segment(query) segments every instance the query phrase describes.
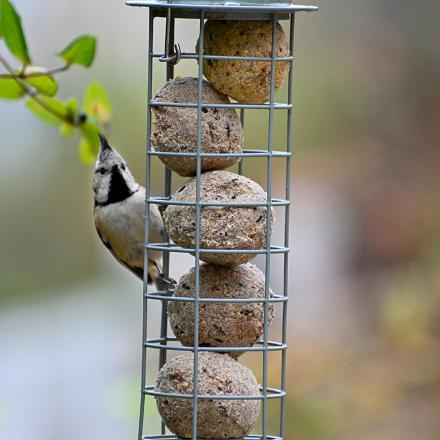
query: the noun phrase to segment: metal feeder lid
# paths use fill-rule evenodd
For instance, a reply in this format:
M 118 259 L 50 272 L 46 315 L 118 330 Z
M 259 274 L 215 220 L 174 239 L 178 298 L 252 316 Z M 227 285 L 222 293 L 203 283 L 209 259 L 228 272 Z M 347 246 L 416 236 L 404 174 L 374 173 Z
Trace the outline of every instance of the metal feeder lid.
M 234 12 L 253 13 L 273 12 L 286 13 L 291 13 L 303 11 L 310 12 L 316 11 L 320 8 L 316 6 L 306 5 L 300 5 L 294 4 L 287 0 L 283 1 L 271 0 L 250 0 L 232 1 L 210 0 L 169 0 L 127 0 L 126 3 L 129 6 L 147 7 L 160 10 L 173 9 L 176 13 L 205 10 L 208 14 L 221 12 L 226 13 Z

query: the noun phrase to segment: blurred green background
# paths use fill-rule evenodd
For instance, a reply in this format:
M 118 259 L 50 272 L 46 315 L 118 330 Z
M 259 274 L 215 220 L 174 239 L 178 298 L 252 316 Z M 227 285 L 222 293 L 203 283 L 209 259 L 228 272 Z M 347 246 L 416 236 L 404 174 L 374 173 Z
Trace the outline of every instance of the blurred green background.
M 289 323 L 287 440 L 437 440 L 440 432 L 440 35 L 440 3 L 436 0 L 420 2 L 401 0 L 335 0 L 322 3 L 318 14 L 298 14 L 296 31 L 295 146 Z M 113 440 L 136 438 L 141 334 L 141 284 L 115 262 L 98 240 L 93 227 L 91 181 L 93 172 L 78 161 L 75 141 L 61 141 L 55 129 L 42 124 L 19 103 L 0 102 L 1 177 L 0 181 L 0 438 L 10 440 L 100 439 Z M 109 139 L 125 157 L 138 180 L 144 182 L 147 20 L 146 10 L 126 7 L 122 1 L 14 0 L 23 17 L 33 55 L 40 65 L 56 65 L 51 55 L 80 33 L 94 33 L 99 39 L 97 62 L 91 70 L 73 69 L 62 78 L 62 97 L 78 96 L 91 78 L 101 81 L 111 93 L 115 109 Z M 249 111 L 246 121 L 246 146 L 265 147 L 267 114 Z M 195 22 L 178 23 L 176 38 L 186 50 L 193 50 L 197 37 Z M 245 173 L 265 185 L 265 162 L 245 162 Z M 178 278 L 193 264 L 191 256 L 172 258 L 173 276 Z M 279 385 L 279 354 L 270 355 L 270 384 Z M 153 433 L 159 427 L 154 401 L 147 401 L 148 426 Z M 261 378 L 260 357 L 245 354 L 241 359 Z M 276 161 L 275 194 L 283 194 L 283 163 Z M 176 67 L 176 75 L 195 75 L 196 65 L 185 60 Z M 163 168 L 155 162 L 153 179 L 155 193 L 161 193 Z M 283 147 L 284 115 L 277 115 L 276 146 Z M 155 65 L 154 89 L 164 83 L 164 65 Z M 278 211 L 273 241 L 282 241 L 282 211 Z M 272 264 L 272 288 L 281 288 L 279 264 Z M 271 428 L 276 435 L 278 406 L 269 405 Z M 164 25 L 157 21 L 156 49 L 162 49 Z M 279 309 L 270 337 L 279 337 L 281 314 Z M 156 372 L 157 354 L 151 354 L 151 382 Z M 287 92 L 284 87 L 276 96 L 281 101 Z M 149 322 L 154 335 L 158 321 Z

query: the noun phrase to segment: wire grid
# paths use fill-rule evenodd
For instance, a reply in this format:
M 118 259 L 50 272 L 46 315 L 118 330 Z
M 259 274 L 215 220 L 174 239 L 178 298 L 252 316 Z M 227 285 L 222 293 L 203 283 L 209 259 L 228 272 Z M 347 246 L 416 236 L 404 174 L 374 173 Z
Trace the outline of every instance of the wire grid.
M 153 59 L 164 57 L 174 49 L 175 17 L 172 13 L 172 8 L 180 8 L 177 4 L 163 3 L 158 10 L 152 3 L 140 2 L 127 2 L 133 6 L 150 6 L 149 20 L 147 106 L 147 138 L 144 275 L 147 274 L 147 253 L 154 250 L 163 252 L 163 272 L 169 276 L 170 253 L 183 252 L 193 253 L 195 258 L 195 298 L 169 296 L 167 292 L 151 291 L 145 275 L 143 290 L 142 372 L 141 381 L 141 398 L 138 439 L 178 439 L 173 435 L 167 435 L 165 426 L 162 421 L 160 435 L 144 435 L 144 417 L 146 396 L 188 399 L 193 400 L 192 439 L 197 440 L 197 416 L 199 400 L 213 399 L 213 395 L 200 394 L 198 388 L 198 353 L 206 351 L 222 352 L 245 351 L 257 351 L 263 354 L 262 384 L 258 395 L 215 395 L 215 400 L 262 400 L 261 435 L 246 435 L 247 440 L 266 439 L 283 439 L 286 413 L 285 390 L 286 384 L 287 314 L 288 284 L 290 201 L 293 108 L 292 103 L 295 12 L 299 10 L 316 10 L 312 7 L 290 7 L 287 14 L 290 21 L 289 56 L 276 58 L 277 37 L 276 26 L 280 15 L 277 7 L 264 7 L 264 13 L 269 13 L 272 24 L 272 57 L 260 57 L 216 56 L 204 53 L 204 21 L 212 7 L 191 5 L 192 17 L 199 20 L 199 53 L 182 53 L 180 58 L 198 60 L 198 103 L 155 102 L 152 97 L 153 69 Z M 203 59 L 271 61 L 270 99 L 268 104 L 206 104 L 202 102 Z M 265 255 L 265 298 L 248 298 L 244 299 L 230 298 L 200 298 L 200 252 L 261 254 Z M 267 202 L 253 203 L 200 202 L 201 180 L 201 161 L 203 157 L 240 157 L 238 172 L 243 175 L 245 157 L 267 158 Z M 229 107 L 240 109 L 240 119 L 244 129 L 245 109 L 264 109 L 268 111 L 268 127 L 267 150 L 256 150 L 246 149 L 240 154 L 207 154 L 201 152 L 201 132 L 202 108 L 220 108 Z M 255 250 L 201 249 L 200 244 L 201 210 L 208 206 L 230 206 L 249 207 L 266 206 L 266 242 L 264 248 Z M 204 303 L 262 303 L 264 307 L 264 329 L 262 341 L 251 347 L 199 347 L 199 305 Z M 174 153 L 153 151 L 151 143 L 152 109 L 159 106 L 186 107 L 197 108 L 197 138 L 196 153 Z M 162 243 L 149 243 L 149 204 L 192 206 L 196 208 L 195 229 L 195 247 L 190 249 L 177 246 L 168 240 Z M 168 350 L 189 351 L 194 353 L 193 389 L 191 394 L 172 393 L 156 391 L 154 385 L 146 385 L 147 349 L 159 349 L 159 369 L 165 364 Z M 151 197 L 151 164 L 152 156 L 178 155 L 196 158 L 196 201 L 175 201 L 171 199 L 172 173 L 165 167 L 163 197 Z M 178 345 L 176 338 L 167 335 L 167 305 L 169 301 L 194 302 L 194 346 L 190 347 Z M 275 62 L 286 61 L 290 63 L 288 78 L 288 103 L 275 103 Z M 273 119 L 275 110 L 285 110 L 287 114 L 286 135 L 286 151 L 273 151 Z M 285 199 L 272 198 L 272 169 L 274 156 L 285 159 Z M 283 254 L 284 263 L 282 294 L 270 296 L 271 254 Z M 148 300 L 157 300 L 162 302 L 160 338 L 148 339 Z M 284 206 L 284 246 L 271 245 L 271 229 L 272 207 Z M 269 303 L 282 303 L 282 333 L 280 342 L 269 341 Z M 165 53 L 153 52 L 154 17 L 164 15 L 162 8 L 166 8 L 167 24 Z M 281 385 L 279 389 L 268 387 L 268 352 L 281 351 Z M 268 435 L 267 404 L 270 399 L 280 399 L 279 436 Z M 174 78 L 174 65 L 167 61 L 166 80 Z M 231 7 L 241 12 L 241 19 L 246 19 L 246 12 L 261 11 L 261 7 L 248 9 L 243 12 L 243 8 Z

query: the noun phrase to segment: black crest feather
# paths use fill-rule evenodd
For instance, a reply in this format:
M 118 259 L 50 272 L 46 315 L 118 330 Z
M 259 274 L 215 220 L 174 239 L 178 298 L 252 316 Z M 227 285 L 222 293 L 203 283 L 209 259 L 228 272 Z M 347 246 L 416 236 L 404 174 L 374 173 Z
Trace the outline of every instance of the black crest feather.
M 99 133 L 100 144 L 101 146 L 101 151 L 104 151 L 112 149 L 108 142 L 105 136 L 101 133 Z

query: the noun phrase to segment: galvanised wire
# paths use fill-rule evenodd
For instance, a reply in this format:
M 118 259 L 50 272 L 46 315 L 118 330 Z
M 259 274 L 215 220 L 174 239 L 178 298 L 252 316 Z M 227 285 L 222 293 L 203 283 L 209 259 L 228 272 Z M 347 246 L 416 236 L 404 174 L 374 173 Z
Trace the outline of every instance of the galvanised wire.
M 293 111 L 291 107 L 287 112 L 286 148 L 288 155 L 286 159 L 286 165 L 285 174 L 286 178 L 285 185 L 285 199 L 290 202 L 291 192 L 291 164 L 293 135 L 292 131 L 293 127 Z M 283 293 L 283 297 L 288 297 L 289 281 L 289 254 L 287 251 L 284 255 Z M 290 203 L 286 205 L 285 212 L 284 246 L 289 247 L 290 229 Z M 284 438 L 285 432 L 286 406 L 286 401 L 285 396 L 281 398 L 280 411 L 280 426 L 279 430 L 281 438 Z M 289 55 L 293 57 L 294 53 L 294 41 L 295 19 L 295 14 L 291 14 L 290 18 L 289 41 Z M 282 356 L 281 365 L 281 390 L 286 391 L 286 362 L 287 354 L 284 350 L 281 355 Z M 284 306 L 282 312 L 282 344 L 287 344 L 287 321 L 288 307 Z M 294 64 L 292 63 L 289 70 L 288 89 L 288 104 L 292 104 L 294 71 Z
M 194 314 L 194 351 L 193 392 L 192 439 L 197 440 L 198 418 L 198 400 L 200 397 L 198 394 L 199 336 L 199 309 L 200 287 L 200 239 L 201 217 L 200 192 L 201 194 L 201 135 L 202 113 L 203 87 L 203 64 L 204 42 L 204 10 L 201 10 L 199 21 L 199 40 L 198 81 L 197 124 L 197 138 L 196 177 L 196 207 L 195 230 L 195 291 Z
M 241 56 L 237 56 L 215 55 L 204 55 L 204 59 L 209 60 L 234 60 L 257 61 L 264 61 L 269 62 L 273 59 L 270 57 L 263 57 Z M 198 60 L 198 54 L 191 52 L 183 52 L 180 57 L 183 59 L 191 59 Z M 286 56 L 282 57 L 277 57 L 275 61 L 277 62 L 288 61 L 293 61 L 295 57 L 291 56 Z M 165 55 L 161 53 L 153 53 L 150 55 L 154 58 L 163 58 Z
M 266 387 L 264 395 L 263 392 L 263 387 L 259 386 L 260 392 L 259 394 L 249 395 L 244 396 L 242 395 L 217 395 L 213 396 L 212 394 L 196 394 L 176 393 L 172 393 L 160 391 L 157 391 L 153 385 L 145 387 L 144 394 L 153 396 L 171 398 L 169 397 L 189 400 L 194 398 L 202 400 L 262 400 L 263 402 L 269 399 L 278 399 L 286 394 L 279 389 L 274 388 L 270 387 Z
M 145 440 L 154 440 L 159 438 L 165 440 L 182 440 L 181 438 L 177 437 L 174 435 L 165 435 L 161 436 L 153 435 L 148 435 L 141 437 Z M 261 440 L 261 436 L 253 435 L 248 435 L 250 436 L 246 436 L 239 440 Z M 267 440 L 282 440 L 280 437 L 274 436 L 267 436 Z
M 267 341 L 267 345 L 262 342 L 258 342 L 252 346 L 232 346 L 222 347 L 204 346 L 200 346 L 198 350 L 201 351 L 224 352 L 237 352 L 258 351 L 262 351 L 266 350 L 271 351 L 281 351 L 286 349 L 288 345 L 273 341 Z M 163 338 L 158 338 L 154 339 L 148 339 L 144 344 L 146 347 L 163 350 Z M 182 351 L 193 351 L 193 347 L 191 346 L 172 345 L 167 346 L 167 350 Z M 177 342 L 179 339 L 172 337 L 167 337 L 165 342 Z
M 164 440 L 182 440 L 181 438 L 177 437 L 174 435 L 170 434 L 170 435 L 159 436 L 155 435 L 149 435 L 143 436 L 143 440 L 154 440 L 160 438 Z M 250 436 L 246 436 L 239 440 L 261 440 L 261 436 L 257 435 L 248 435 Z M 280 437 L 274 436 L 267 436 L 267 440 L 282 440 Z
M 238 203 L 230 202 L 200 202 L 200 207 L 226 207 L 230 206 L 239 207 L 256 207 L 267 206 L 267 202 L 236 202 Z M 196 206 L 197 202 L 174 200 L 166 198 L 159 198 L 151 197 L 150 202 L 160 205 L 173 206 L 173 205 L 186 206 Z M 289 203 L 289 201 L 282 199 L 272 199 L 270 203 L 271 206 L 287 206 Z
M 287 296 L 273 295 L 268 298 L 262 297 L 264 298 L 206 298 L 202 297 L 199 299 L 199 303 L 238 303 L 242 304 L 255 303 L 266 303 L 264 302 L 275 303 L 286 302 L 288 298 Z M 145 297 L 149 299 L 165 301 L 172 302 L 172 301 L 183 302 L 195 302 L 194 298 L 189 297 L 169 296 L 169 294 L 161 295 L 161 292 L 151 292 L 145 294 Z
M 146 374 L 147 350 L 144 344 L 148 331 L 148 300 L 143 296 L 142 339 L 141 374 L 141 396 L 138 435 L 138 439 L 141 440 L 143 435 L 145 407 L 145 400 L 146 396 L 144 392 L 146 385 Z M 147 97 L 149 103 L 152 98 L 152 86 L 153 58 L 148 56 L 147 69 Z M 150 198 L 151 186 L 151 155 L 147 154 L 146 162 L 146 199 Z M 144 229 L 144 242 L 149 244 L 149 212 L 150 204 L 147 200 L 145 204 L 144 219 L 145 224 Z M 152 120 L 151 109 L 147 108 L 147 153 L 151 150 L 151 130 Z M 154 15 L 150 12 L 149 17 L 149 25 L 148 52 L 150 53 L 153 48 Z M 144 255 L 144 269 L 143 292 L 148 292 L 148 278 L 146 274 L 148 273 L 148 250 L 145 246 Z
M 271 256 L 271 240 L 272 218 L 272 173 L 273 159 L 272 155 L 273 143 L 273 117 L 275 86 L 275 61 L 277 50 L 277 36 L 276 32 L 277 16 L 274 12 L 272 19 L 272 50 L 270 86 L 270 104 L 269 115 L 268 140 L 267 175 L 267 195 L 266 244 L 265 267 L 265 298 L 269 298 L 270 294 L 270 278 Z M 269 303 L 265 301 L 264 306 L 264 317 L 263 338 L 265 351 L 263 349 L 263 397 L 262 404 L 263 408 L 262 415 L 262 436 L 264 440 L 267 436 L 267 414 L 268 362 L 268 351 Z M 284 266 L 284 271 L 287 269 Z
M 266 248 L 258 249 L 211 249 L 199 248 L 200 253 L 231 254 L 266 254 L 267 252 Z M 168 243 L 161 243 L 157 244 L 155 243 L 153 244 L 146 245 L 147 249 L 159 251 L 179 253 L 184 253 L 195 254 L 196 250 L 195 248 L 185 248 L 173 245 L 169 245 Z M 289 248 L 281 246 L 270 246 L 270 254 L 279 254 L 289 252 Z
M 208 157 L 231 158 L 235 158 L 258 157 L 268 157 L 269 153 L 260 150 L 244 149 L 242 153 L 201 153 L 200 157 Z M 176 156 L 177 153 L 181 157 L 196 157 L 196 153 L 182 152 L 178 153 L 165 151 L 152 151 L 149 155 L 156 156 Z M 272 151 L 272 157 L 287 157 L 291 154 L 283 151 Z M 167 148 L 166 146 L 163 148 Z
M 171 9 L 168 9 L 167 14 L 167 24 L 165 44 L 165 52 L 169 54 L 172 52 L 174 45 L 175 21 Z M 161 328 L 160 333 L 162 346 L 167 344 L 168 318 L 168 301 L 162 301 L 161 318 Z M 172 179 L 172 173 L 170 169 L 164 166 L 164 196 L 171 199 Z M 163 273 L 167 276 L 169 276 L 170 261 L 170 253 L 166 252 L 163 252 Z M 172 62 L 167 62 L 166 67 L 166 80 L 168 81 L 174 77 L 174 63 L 179 60 L 177 59 Z M 159 371 L 167 361 L 167 350 L 161 349 L 159 356 Z M 165 436 L 166 430 L 165 423 L 161 420 L 161 434 Z M 170 245 L 170 238 L 166 232 L 166 239 Z M 175 47 L 180 50 L 180 46 Z M 152 153 L 150 148 L 150 154 Z
M 269 110 L 273 109 L 280 110 L 284 110 L 288 109 L 292 107 L 291 105 L 279 103 L 267 104 L 243 104 L 233 102 L 229 104 L 220 103 L 216 104 L 217 103 L 212 104 L 204 103 L 200 108 L 221 108 L 244 109 L 265 109 Z M 198 108 L 198 103 L 187 103 L 160 101 L 153 101 L 149 102 L 151 107 L 163 107 Z
M 243 156 L 236 156 L 242 158 L 239 160 L 238 171 L 239 175 L 243 175 L 244 169 L 244 159 L 245 155 L 249 154 L 253 154 L 257 152 L 256 150 L 243 149 Z M 241 108 L 243 109 L 240 109 L 240 120 L 242 127 L 244 133 L 245 125 L 245 109 Z M 258 156 L 253 156 L 256 157 Z
M 195 257 L 195 298 L 171 297 L 169 292 L 150 291 L 146 278 L 143 285 L 143 311 L 141 398 L 138 439 L 158 439 L 177 440 L 176 436 L 166 434 L 165 424 L 161 422 L 161 435 L 143 435 L 146 396 L 192 399 L 193 409 L 193 440 L 197 440 L 197 416 L 199 400 L 212 399 L 212 395 L 198 394 L 198 352 L 217 352 L 250 351 L 263 353 L 263 376 L 259 395 L 216 395 L 215 400 L 262 400 L 262 435 L 248 435 L 243 440 L 282 440 L 284 436 L 286 371 L 289 232 L 290 210 L 290 196 L 293 104 L 292 99 L 294 50 L 294 13 L 298 11 L 312 11 L 318 9 L 311 6 L 286 5 L 254 6 L 178 4 L 147 1 L 128 1 L 129 6 L 150 6 L 147 75 L 147 140 L 144 273 L 147 274 L 147 254 L 149 250 L 163 251 L 163 272 L 169 276 L 170 253 L 192 253 Z M 178 13 L 184 18 L 198 18 L 200 34 L 199 53 L 182 53 L 178 55 L 183 59 L 198 59 L 198 103 L 155 102 L 152 97 L 153 59 L 169 57 L 175 46 L 174 37 L 175 17 Z M 232 60 L 247 60 L 271 62 L 270 100 L 268 104 L 204 104 L 203 95 L 203 59 Z M 226 299 L 222 298 L 200 298 L 200 255 L 202 253 L 232 253 L 265 254 L 265 298 Z M 258 203 L 200 202 L 201 162 L 203 157 L 218 157 L 239 157 L 238 174 L 243 174 L 245 157 L 267 158 L 267 201 Z M 269 111 L 268 146 L 267 151 L 244 149 L 243 153 L 222 154 L 201 153 L 201 130 L 202 112 L 203 108 L 229 108 L 240 109 L 240 118 L 243 128 L 245 121 L 245 109 L 260 109 Z M 198 347 L 199 307 L 200 303 L 262 303 L 264 307 L 264 327 L 263 340 L 251 347 Z M 204 249 L 200 247 L 201 210 L 208 206 L 239 206 L 244 207 L 267 206 L 266 245 L 261 249 Z M 272 20 L 272 57 L 244 57 L 204 54 L 203 42 L 204 20 L 218 11 L 241 15 L 241 19 L 257 19 L 263 13 Z M 196 153 L 174 153 L 153 151 L 151 144 L 152 118 L 152 109 L 158 107 L 184 107 L 197 108 L 197 136 Z M 149 243 L 149 207 L 152 203 L 162 205 L 196 206 L 195 248 L 182 248 L 171 243 L 167 235 L 165 243 Z M 146 385 L 147 348 L 160 350 L 159 369 L 166 363 L 168 350 L 194 352 L 193 392 L 189 394 L 158 392 L 153 385 Z M 172 174 L 165 166 L 164 177 L 164 197 L 151 197 L 151 158 L 155 156 L 178 156 L 196 158 L 196 202 L 175 201 L 171 200 Z M 194 347 L 177 345 L 178 339 L 167 335 L 167 305 L 169 301 L 194 302 Z M 275 103 L 275 62 L 286 61 L 290 63 L 288 82 L 288 103 Z M 272 166 L 274 157 L 286 158 L 285 199 L 272 198 Z M 286 151 L 273 151 L 273 119 L 275 110 L 287 110 Z M 284 261 L 283 280 L 283 294 L 270 296 L 270 267 L 272 254 L 283 254 Z M 286 18 L 285 13 L 290 17 L 289 57 L 276 57 L 276 20 Z M 270 341 L 268 335 L 269 303 L 282 303 L 282 342 Z M 271 245 L 270 238 L 272 211 L 273 206 L 284 206 L 284 246 Z M 167 25 L 166 46 L 163 54 L 153 52 L 154 17 L 163 16 L 163 9 L 167 10 Z M 148 338 L 148 303 L 149 299 L 162 301 L 160 338 Z M 280 389 L 268 387 L 268 352 L 280 351 L 282 356 Z M 267 401 L 271 399 L 280 399 L 280 437 L 268 435 L 267 418 Z M 166 81 L 174 78 L 174 67 L 172 62 L 167 62 Z

